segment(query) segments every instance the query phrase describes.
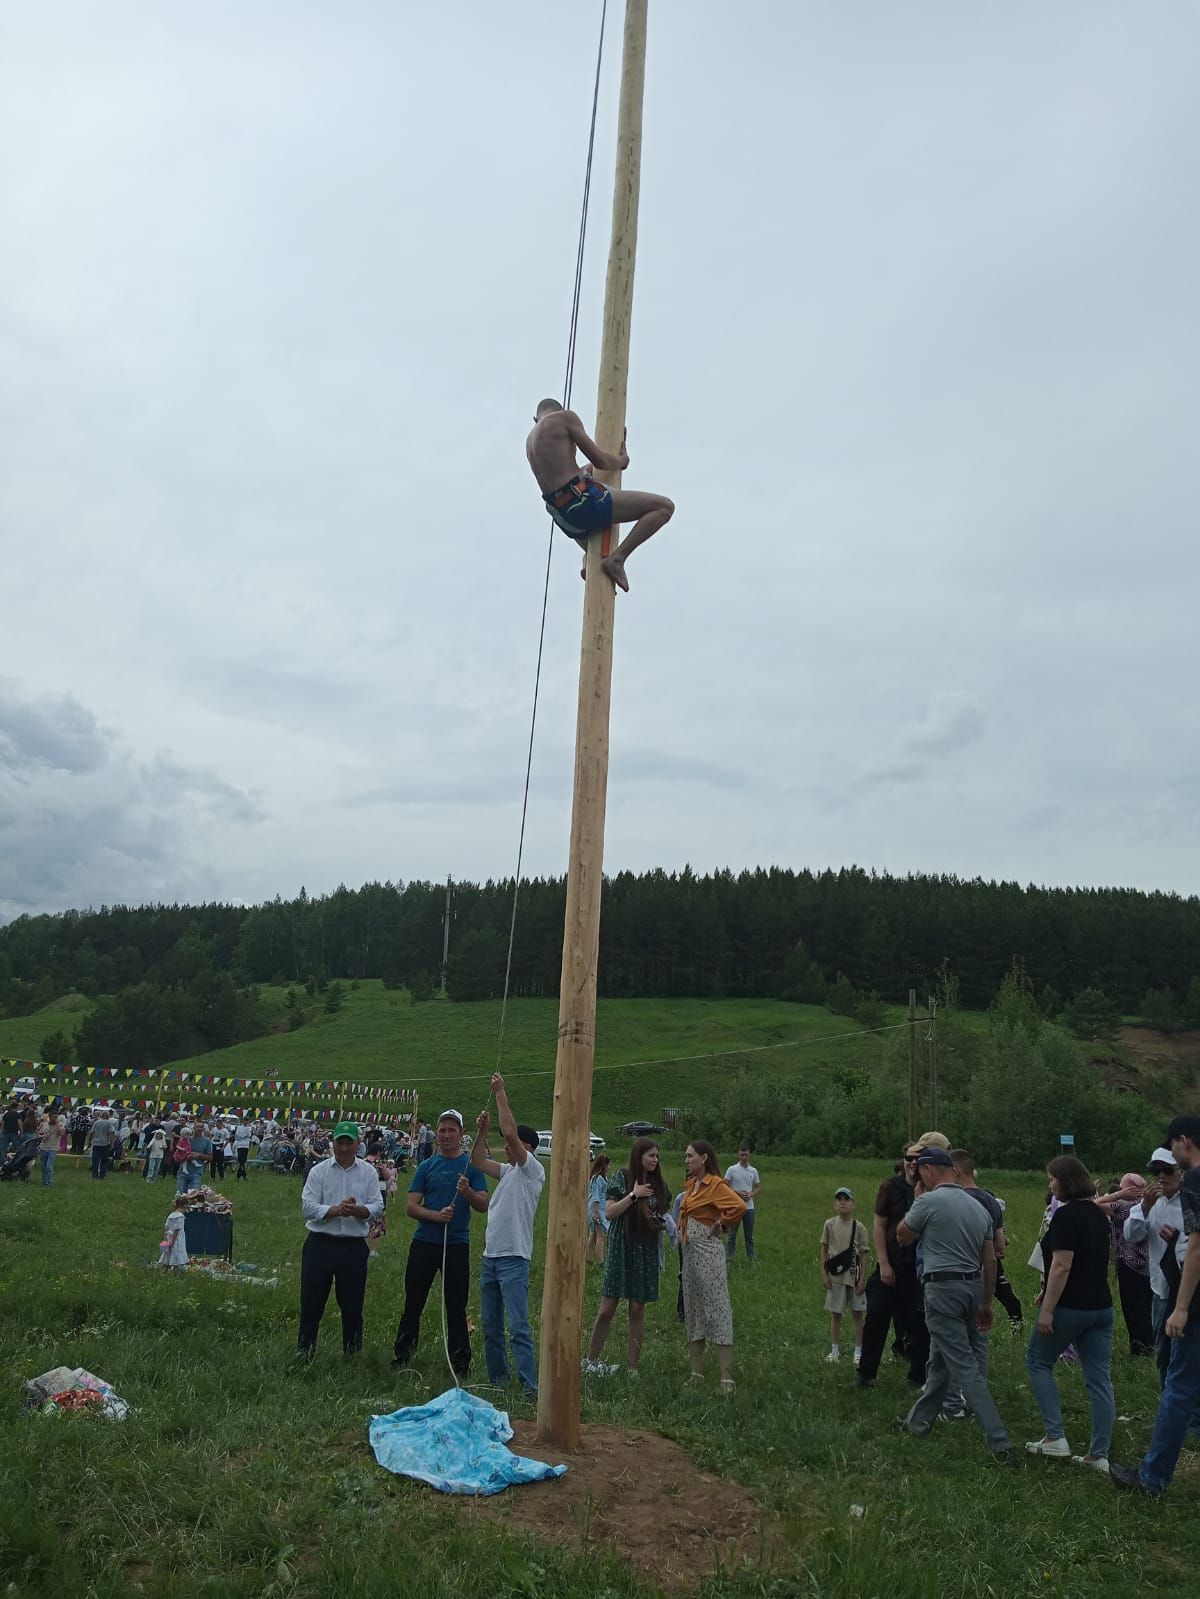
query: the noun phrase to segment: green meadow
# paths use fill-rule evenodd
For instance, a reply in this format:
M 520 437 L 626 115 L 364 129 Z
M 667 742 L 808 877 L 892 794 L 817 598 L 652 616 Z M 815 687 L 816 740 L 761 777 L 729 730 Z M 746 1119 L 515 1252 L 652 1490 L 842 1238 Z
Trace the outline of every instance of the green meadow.
M 171 1198 L 169 1186 L 114 1172 L 101 1184 L 60 1159 L 56 1183 L 0 1186 L 0 1387 L 7 1405 L 0 1465 L 0 1583 L 18 1595 L 325 1596 L 469 1599 L 484 1595 L 651 1596 L 656 1587 L 580 1522 L 556 1544 L 470 1516 L 429 1489 L 385 1474 L 366 1447 L 369 1415 L 439 1394 L 447 1385 L 433 1298 L 416 1367 L 400 1376 L 389 1365 L 410 1225 L 397 1212 L 368 1278 L 365 1352 L 352 1363 L 342 1360 L 332 1302 L 315 1364 L 293 1365 L 301 1226 L 298 1179 L 254 1172 L 248 1185 L 225 1184 L 236 1205 L 236 1255 L 280 1274 L 275 1291 L 149 1271 Z M 908 1399 L 901 1365 L 886 1360 L 875 1390 L 856 1392 L 850 1360 L 830 1367 L 816 1244 L 836 1184 L 849 1180 L 868 1214 L 881 1164 L 816 1158 L 764 1160 L 756 1269 L 739 1260 L 732 1273 L 739 1385 L 733 1398 L 686 1386 L 686 1347 L 674 1314 L 674 1263 L 649 1317 L 642 1377 L 586 1380 L 584 1420 L 652 1430 L 678 1442 L 697 1466 L 748 1489 L 760 1518 L 777 1528 L 766 1553 L 717 1575 L 708 1548 L 695 1549 L 695 1590 L 712 1599 L 888 1596 L 1124 1595 L 1185 1584 L 1200 1552 L 1195 1523 L 1195 1456 L 1161 1505 L 1120 1500 L 1106 1480 L 1058 1461 L 1030 1460 L 1019 1473 L 992 1467 L 972 1422 L 943 1423 L 927 1443 L 894 1436 L 890 1422 Z M 86 1415 L 48 1419 L 20 1412 L 24 1380 L 58 1364 L 82 1365 L 113 1382 L 135 1411 L 121 1424 Z M 1157 1397 L 1153 1373 L 1118 1343 L 1113 1365 L 1120 1414 L 1113 1454 L 1132 1459 L 1146 1441 Z M 1025 1380 L 1021 1339 L 1002 1322 L 993 1339 L 993 1389 L 1017 1444 L 1041 1433 Z M 1028 1306 L 1034 1277 L 1023 1264 L 1036 1234 L 1044 1192 L 1039 1174 L 988 1174 L 1010 1203 L 1012 1278 Z M 1086 1401 L 1077 1369 L 1063 1370 L 1067 1435 L 1078 1448 L 1086 1439 Z M 417 1030 L 444 1025 L 439 1006 L 403 1018 Z M 493 1397 L 517 1418 L 533 1414 L 515 1389 Z M 465 1082 L 486 1033 L 460 1047 Z M 598 1119 L 646 1108 L 610 1097 Z M 541 1264 L 534 1260 L 531 1306 L 540 1310 Z M 619 1317 L 608 1352 L 621 1358 L 624 1323 Z M 679 1152 L 666 1165 L 672 1189 L 681 1181 Z M 517 1022 L 524 1048 L 541 1024 Z M 473 1379 L 485 1380 L 478 1335 Z M 434 1097 L 467 1097 L 457 1084 Z M 598 1290 L 589 1274 L 589 1319 Z
M 666 1105 L 699 1103 L 741 1063 L 753 1063 L 756 1074 L 773 1077 L 822 1072 L 837 1064 L 877 1061 L 883 1035 L 863 1036 L 859 1025 L 820 1007 L 765 1000 L 619 1000 L 598 1003 L 594 1129 L 609 1138 L 616 1124 L 635 1118 L 657 1120 Z M 500 1003 L 452 1004 L 441 1000 L 412 1004 L 406 994 L 370 980 L 346 989 L 344 1006 L 335 1016 L 324 1016 L 320 996 L 305 1002 L 311 1018 L 305 1026 L 170 1064 L 180 1070 L 243 1079 L 334 1080 L 415 1088 L 427 1113 L 453 1102 L 471 1116 L 485 1105 L 500 1043 Z M 508 1005 L 502 1063 L 523 1119 L 549 1126 L 557 1030 L 557 999 L 521 999 Z M 0 1023 L 0 1056 L 36 1059 L 41 1040 L 58 1027 L 72 1028 L 81 1013 L 55 1008 Z M 261 989 L 267 1013 L 282 1015 L 284 989 Z

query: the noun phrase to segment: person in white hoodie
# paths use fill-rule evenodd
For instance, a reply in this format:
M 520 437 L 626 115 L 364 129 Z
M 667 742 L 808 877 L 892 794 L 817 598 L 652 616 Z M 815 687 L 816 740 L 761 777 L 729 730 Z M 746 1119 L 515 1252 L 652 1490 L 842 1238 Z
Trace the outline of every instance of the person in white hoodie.
M 1183 1217 L 1179 1191 L 1182 1174 L 1169 1149 L 1160 1146 L 1153 1151 L 1148 1165 L 1153 1180 L 1146 1187 L 1139 1203 L 1134 1205 L 1124 1223 L 1124 1235 L 1132 1243 L 1147 1242 L 1152 1299 L 1152 1324 L 1155 1341 L 1155 1354 L 1161 1387 L 1164 1382 L 1170 1357 L 1170 1342 L 1165 1333 L 1165 1322 L 1174 1303 L 1174 1293 L 1164 1271 L 1164 1259 L 1183 1236 Z

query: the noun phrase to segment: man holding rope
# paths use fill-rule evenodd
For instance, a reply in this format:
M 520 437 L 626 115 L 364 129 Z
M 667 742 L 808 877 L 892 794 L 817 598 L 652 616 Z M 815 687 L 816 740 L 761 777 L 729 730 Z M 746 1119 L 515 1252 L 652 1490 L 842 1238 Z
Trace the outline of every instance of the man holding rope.
M 464 1123 L 460 1110 L 448 1109 L 439 1117 L 436 1132 L 436 1154 L 418 1164 L 410 1185 L 406 1214 L 419 1223 L 412 1241 L 405 1272 L 405 1298 L 394 1349 L 394 1367 L 406 1367 L 418 1347 L 421 1317 L 435 1277 L 441 1272 L 446 1317 L 448 1352 L 451 1367 L 460 1378 L 470 1370 L 471 1350 L 466 1311 L 469 1287 L 469 1229 L 471 1210 L 486 1212 L 490 1201 L 483 1172 L 470 1164 L 463 1146 Z
M 540 1142 L 536 1128 L 514 1122 L 503 1078 L 497 1071 L 490 1080 L 507 1159 L 504 1164 L 492 1159 L 486 1143 L 490 1119 L 487 1109 L 477 1119 L 478 1136 L 471 1153 L 471 1164 L 498 1181 L 490 1200 L 481 1273 L 481 1303 L 485 1353 L 489 1382 L 498 1386 L 508 1383 L 509 1375 L 505 1338 L 505 1319 L 517 1374 L 527 1398 L 537 1396 L 537 1367 L 528 1309 L 529 1270 L 533 1247 L 534 1219 L 547 1174 L 535 1154 Z

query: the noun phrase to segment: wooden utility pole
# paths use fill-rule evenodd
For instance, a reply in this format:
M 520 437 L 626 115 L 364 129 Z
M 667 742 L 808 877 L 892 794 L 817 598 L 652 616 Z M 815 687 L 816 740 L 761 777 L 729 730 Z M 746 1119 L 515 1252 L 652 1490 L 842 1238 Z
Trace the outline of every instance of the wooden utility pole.
M 588 539 L 579 685 L 576 747 L 553 1112 L 546 1263 L 542 1306 L 537 1438 L 567 1450 L 579 1447 L 585 1256 L 585 1227 L 607 778 L 615 589 L 599 564 L 612 547 L 613 529 Z M 606 282 L 595 438 L 603 450 L 619 452 L 624 429 L 637 233 L 647 14 L 647 0 L 627 0 L 618 122 L 611 243 Z M 617 488 L 620 472 L 600 475 Z
M 927 1036 L 928 1087 L 929 1105 L 929 1121 L 932 1126 L 937 1127 L 937 1071 L 935 1025 L 936 1019 L 935 1002 L 931 996 L 929 1003 L 929 1030 Z
M 909 1082 L 908 1089 L 908 1140 L 910 1144 L 916 1140 L 917 1094 L 916 1012 L 916 991 L 910 988 L 908 999 Z
M 448 874 L 446 889 L 446 896 L 444 916 L 444 930 L 440 985 L 442 994 L 446 993 L 450 934 L 452 879 Z

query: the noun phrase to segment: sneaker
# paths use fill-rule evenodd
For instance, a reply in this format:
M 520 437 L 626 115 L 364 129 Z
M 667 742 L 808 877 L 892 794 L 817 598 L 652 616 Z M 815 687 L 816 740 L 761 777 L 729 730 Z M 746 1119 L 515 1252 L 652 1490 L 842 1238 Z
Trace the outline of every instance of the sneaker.
M 1045 1438 L 1027 1442 L 1025 1446 L 1026 1453 L 1055 1458 L 1068 1458 L 1072 1455 L 1068 1441 L 1064 1438 L 1052 1440 Z
M 599 1360 L 585 1359 L 582 1368 L 584 1375 L 607 1377 L 615 1374 L 619 1368 L 614 1364 L 607 1364 Z
M 1089 1458 L 1083 1455 L 1071 1455 L 1072 1462 L 1082 1467 L 1104 1474 L 1108 1474 L 1110 1470 L 1108 1459 L 1104 1457 Z
M 1160 1498 L 1162 1493 L 1151 1489 L 1141 1480 L 1138 1468 L 1125 1466 L 1117 1462 L 1110 1462 L 1109 1467 L 1110 1478 L 1114 1487 L 1122 1491 L 1136 1493 L 1149 1497 Z
M 627 1370 L 628 1379 L 636 1381 L 640 1379 L 640 1373 L 639 1368 L 630 1366 Z M 610 1369 L 615 1373 L 618 1368 L 615 1366 Z
M 1022 1460 L 1016 1449 L 1011 1446 L 1003 1449 L 990 1451 L 990 1458 L 993 1464 L 1007 1468 L 1020 1468 Z
M 854 1353 L 853 1361 L 856 1368 L 861 1364 L 861 1347 L 856 1347 Z
M 825 1363 L 838 1363 L 840 1360 L 840 1347 L 834 1346 L 825 1358 Z

